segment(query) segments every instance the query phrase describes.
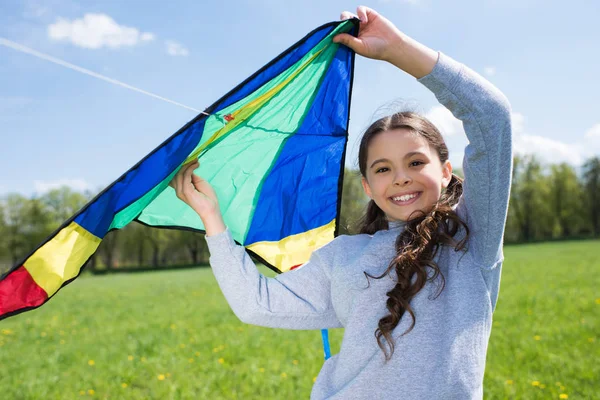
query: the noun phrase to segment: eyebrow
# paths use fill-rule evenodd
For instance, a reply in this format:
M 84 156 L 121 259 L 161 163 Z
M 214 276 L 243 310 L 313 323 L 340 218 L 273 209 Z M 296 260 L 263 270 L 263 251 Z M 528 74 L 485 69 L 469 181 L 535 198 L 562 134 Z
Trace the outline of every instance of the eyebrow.
M 403 159 L 407 159 L 417 155 L 427 156 L 424 153 L 416 151 L 414 151 L 406 154 L 403 158 Z M 390 162 L 389 160 L 385 158 L 375 160 L 371 165 L 370 168 L 373 168 L 377 163 L 384 162 Z

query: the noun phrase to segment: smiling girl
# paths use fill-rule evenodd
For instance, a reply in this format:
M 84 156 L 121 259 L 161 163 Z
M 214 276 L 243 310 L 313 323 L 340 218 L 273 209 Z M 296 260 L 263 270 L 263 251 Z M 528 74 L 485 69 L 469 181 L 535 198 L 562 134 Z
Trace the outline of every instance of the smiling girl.
M 179 198 L 191 206 L 204 221 L 214 274 L 233 311 L 243 322 L 264 326 L 293 329 L 345 328 L 340 352 L 325 362 L 312 390 L 311 399 L 470 399 L 483 397 L 483 380 L 487 347 L 498 294 L 503 257 L 502 244 L 508 204 L 512 165 L 510 109 L 506 98 L 492 85 L 467 67 L 409 38 L 386 19 L 369 8 L 359 6 L 357 13 L 361 21 L 358 38 L 343 33 L 334 39 L 366 57 L 387 61 L 418 79 L 462 122 L 469 141 L 463 161 L 464 181 L 453 175 L 447 148 L 439 131 L 423 117 L 413 113 L 398 113 L 377 121 L 364 133 L 359 150 L 359 163 L 364 190 L 371 199 L 359 235 L 339 237 L 315 252 L 303 267 L 273 278 L 261 275 L 242 246 L 237 246 L 223 221 L 215 193 L 208 183 L 193 173 L 198 166 L 197 162 L 182 169 L 172 182 Z M 352 14 L 344 12 L 341 19 L 352 18 Z

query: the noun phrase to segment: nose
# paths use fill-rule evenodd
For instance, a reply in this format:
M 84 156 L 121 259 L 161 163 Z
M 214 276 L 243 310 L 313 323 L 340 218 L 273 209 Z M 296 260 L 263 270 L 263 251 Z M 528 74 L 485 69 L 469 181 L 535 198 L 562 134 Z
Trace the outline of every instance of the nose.
M 398 172 L 400 173 L 396 174 L 394 182 L 394 186 L 403 186 L 407 185 L 412 182 L 412 179 L 407 175 L 401 172 Z

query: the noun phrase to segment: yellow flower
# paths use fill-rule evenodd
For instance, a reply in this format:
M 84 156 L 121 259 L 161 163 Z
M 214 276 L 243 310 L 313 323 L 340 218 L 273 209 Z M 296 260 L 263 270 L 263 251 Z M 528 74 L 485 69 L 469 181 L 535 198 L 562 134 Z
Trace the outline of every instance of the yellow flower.
M 173 331 L 174 330 L 178 327 L 174 324 L 171 324 L 170 327 Z
M 568 394 L 562 393 L 559 395 L 559 399 L 568 399 Z
M 123 383 L 121 384 L 122 388 L 127 388 L 128 386 L 128 384 L 127 383 Z
M 95 393 L 96 392 L 92 389 L 89 389 L 88 392 L 89 395 L 94 395 Z
M 88 365 L 93 366 L 95 365 L 95 361 L 93 360 L 89 360 L 88 363 Z
M 7 335 L 11 335 L 15 332 L 9 329 L 3 329 L 1 330 L 2 334 Z
M 596 304 L 600 304 L 600 298 L 597 298 L 595 301 Z
M 200 352 L 196 351 L 195 354 L 196 356 L 200 356 Z
M 538 381 L 532 381 L 532 386 L 539 386 L 540 384 L 540 382 Z
M 282 372 L 281 375 L 281 377 L 285 379 L 286 377 L 287 379 L 287 374 L 284 372 Z
M 219 358 L 218 361 L 218 363 L 222 364 L 226 361 L 222 358 Z
M 190 358 L 188 359 L 189 363 L 193 363 L 194 361 L 194 359 L 192 358 Z
M 259 372 L 264 373 L 265 372 L 265 368 L 261 368 L 263 367 L 259 368 Z
M 588 340 L 588 342 L 593 343 L 595 340 L 595 338 L 593 337 L 589 337 Z
M 296 365 L 298 365 L 298 360 L 293 360 L 293 364 Z
M 185 349 L 186 345 L 182 343 L 182 344 L 179 345 L 179 347 L 183 349 L 184 347 Z
M 511 385 L 515 382 L 512 380 L 506 380 L 506 382 L 505 383 L 509 385 Z
M 129 361 L 133 361 L 134 357 L 133 355 L 129 355 L 128 358 Z
M 165 379 L 165 375 L 163 374 L 161 374 L 157 376 L 157 379 L 161 381 L 163 381 Z
M 314 377 L 313 378 L 313 383 L 316 382 L 317 378 L 316 376 Z
M 537 335 L 535 335 L 534 338 L 534 340 L 538 341 L 541 340 L 541 336 Z

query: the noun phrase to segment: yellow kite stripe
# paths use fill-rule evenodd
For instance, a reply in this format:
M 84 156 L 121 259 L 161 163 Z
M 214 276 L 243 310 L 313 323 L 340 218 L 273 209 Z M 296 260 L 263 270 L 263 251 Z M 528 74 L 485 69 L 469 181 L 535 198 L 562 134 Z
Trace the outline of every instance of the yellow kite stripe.
M 263 259 L 283 272 L 289 271 L 291 267 L 306 263 L 309 259 L 312 252 L 330 242 L 334 239 L 335 224 L 335 220 L 327 224 L 309 231 L 289 236 L 279 241 L 273 242 L 267 241 L 257 242 L 247 246 L 246 248 L 260 255 Z
M 34 281 L 47 293 L 48 297 L 52 296 L 65 282 L 77 276 L 82 266 L 96 250 L 100 244 L 101 239 L 92 234 L 76 223 L 71 221 L 71 224 L 59 231 L 52 239 L 37 250 L 24 264 Z

